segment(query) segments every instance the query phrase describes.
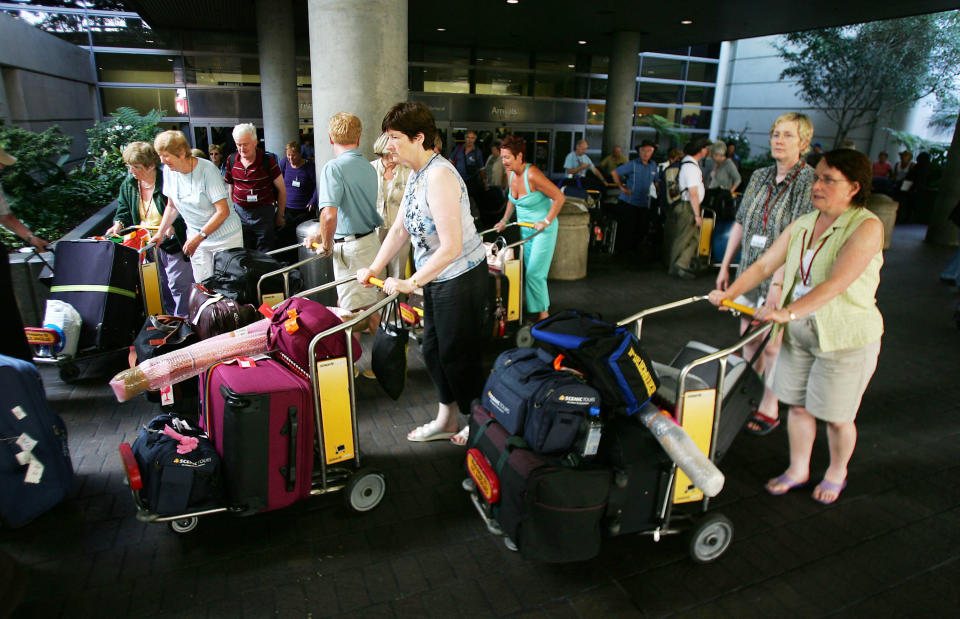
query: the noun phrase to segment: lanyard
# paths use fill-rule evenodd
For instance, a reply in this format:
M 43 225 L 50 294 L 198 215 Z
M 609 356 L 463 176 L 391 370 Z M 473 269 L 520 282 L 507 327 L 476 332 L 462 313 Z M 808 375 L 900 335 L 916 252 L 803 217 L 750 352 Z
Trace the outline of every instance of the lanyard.
M 802 160 L 793 175 L 789 178 L 783 191 L 779 192 L 771 205 L 770 201 L 775 184 L 771 184 L 768 190 L 768 194 L 763 206 L 763 229 L 766 231 L 769 212 L 770 212 L 782 196 L 786 194 L 790 186 L 803 168 L 805 164 Z
M 804 274 L 803 265 L 803 255 L 801 258 L 798 270 L 801 278 L 801 283 L 805 286 L 809 286 L 809 284 L 812 272 L 812 266 L 815 259 L 820 250 L 822 249 L 829 237 L 829 234 L 828 234 L 822 238 L 820 244 L 814 252 L 808 264 L 806 274 Z M 807 231 L 804 230 L 803 242 L 804 254 L 806 253 L 807 249 L 806 237 Z

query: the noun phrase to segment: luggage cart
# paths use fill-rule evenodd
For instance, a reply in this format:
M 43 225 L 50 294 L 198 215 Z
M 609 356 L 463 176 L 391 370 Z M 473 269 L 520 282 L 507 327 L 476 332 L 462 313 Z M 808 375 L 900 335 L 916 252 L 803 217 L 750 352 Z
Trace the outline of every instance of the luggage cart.
M 712 462 L 716 462 L 742 427 L 743 423 L 723 423 L 726 380 L 731 356 L 751 342 L 761 340 L 772 330 L 773 324 L 767 324 L 750 331 L 733 344 L 688 361 L 679 368 L 663 364 L 654 364 L 663 383 L 653 398 L 691 437 Z M 707 514 L 710 498 L 692 484 L 684 472 L 672 463 L 663 498 L 654 519 L 656 525 L 641 533 L 650 534 L 656 542 L 663 536 L 690 531 L 689 551 L 693 561 L 705 563 L 718 559 L 726 550 L 733 539 L 733 523 L 721 513 Z M 638 339 L 641 338 L 643 322 L 647 317 L 707 300 L 707 296 L 695 296 L 641 311 L 618 322 L 618 326 L 632 326 Z M 734 312 L 753 315 L 752 308 L 724 301 Z M 712 363 L 717 366 L 712 381 L 707 366 Z
M 365 310 L 314 337 L 309 346 L 309 376 L 316 429 L 314 460 L 315 464 L 309 497 L 343 491 L 346 506 L 353 511 L 360 513 L 372 510 L 380 503 L 386 491 L 386 478 L 382 472 L 361 466 L 361 459 L 356 409 L 352 332 L 357 324 L 364 325 L 369 316 L 391 303 L 398 296 L 394 294 L 386 297 Z M 143 481 L 130 443 L 122 443 L 119 448 L 127 482 L 137 509 L 137 519 L 143 522 L 167 523 L 174 532 L 183 534 L 195 529 L 201 516 L 222 513 L 245 516 L 251 512 L 244 505 L 228 505 L 168 516 L 162 516 L 150 511 L 142 498 Z M 316 347 L 322 339 L 345 332 L 346 342 L 346 357 L 317 360 Z M 354 275 L 297 293 L 297 297 L 307 297 L 354 280 Z M 342 440 L 349 441 L 349 448 L 342 448 Z
M 259 279 L 257 283 L 257 297 L 258 303 L 273 306 L 278 304 L 290 296 L 290 274 L 293 270 L 312 262 L 321 259 L 317 254 L 268 273 L 263 274 Z M 283 293 L 270 293 L 264 294 L 262 291 L 263 283 L 270 278 L 277 276 L 283 276 L 284 288 Z M 298 249 L 300 245 L 296 244 L 266 252 L 267 255 L 272 256 Z
M 479 233 L 482 239 L 493 233 L 499 234 L 488 247 L 488 270 L 496 275 L 507 278 L 507 297 L 504 301 L 506 329 L 498 339 L 504 340 L 514 338 L 517 346 L 532 346 L 533 338 L 530 332 L 530 325 L 523 325 L 524 291 L 525 287 L 524 246 L 531 239 L 540 234 L 541 230 L 512 243 L 507 243 L 502 233 L 512 227 L 533 229 L 535 224 L 527 222 L 509 222 L 503 232 L 498 233 L 494 227 Z
M 25 327 L 26 340 L 34 347 L 34 362 L 38 364 L 57 365 L 60 379 L 67 383 L 77 380 L 81 373 L 78 363 L 90 362 L 126 351 L 126 348 L 120 348 L 79 353 L 75 355 L 43 353 L 44 349 L 57 347 L 61 342 L 61 335 L 58 330 L 42 327 Z M 157 256 L 158 249 L 155 243 L 147 243 L 137 250 L 138 262 L 139 295 L 142 301 L 145 315 L 154 315 L 162 313 L 159 267 Z M 120 230 L 114 238 L 122 238 L 130 233 L 152 229 L 144 226 L 133 226 Z M 33 254 L 40 258 L 52 274 L 56 270 L 35 250 Z M 55 248 L 49 249 L 56 256 Z M 152 260 L 146 259 L 152 255 Z
M 690 531 L 689 552 L 694 562 L 705 563 L 714 561 L 726 551 L 733 538 L 733 523 L 721 513 L 707 514 L 710 499 L 664 454 L 662 458 L 639 475 L 641 493 L 647 498 L 633 505 L 650 505 L 650 512 L 629 514 L 633 525 L 629 530 L 622 530 L 621 513 L 608 513 L 604 533 L 610 537 L 633 533 L 651 535 L 656 542 L 664 536 Z M 768 324 L 751 331 L 734 344 L 722 349 L 706 349 L 689 361 L 681 354 L 674 359 L 683 363 L 679 366 L 655 363 L 662 384 L 653 398 L 657 406 L 683 428 L 712 462 L 716 463 L 742 425 L 743 418 L 727 424 L 723 423 L 724 394 L 731 356 L 748 344 L 766 335 L 773 326 Z M 619 321 L 618 326 L 632 327 L 639 339 L 644 319 L 652 315 L 707 300 L 707 296 L 697 296 L 647 309 Z M 482 497 L 474 479 L 469 477 L 463 481 L 463 488 L 470 493 L 471 501 L 490 532 L 496 535 L 505 535 L 490 507 Z M 613 487 L 632 488 L 636 487 L 624 471 L 608 465 L 614 478 Z M 739 313 L 752 313 L 752 309 L 733 303 L 724 303 Z M 505 544 L 513 551 L 518 547 L 505 536 Z

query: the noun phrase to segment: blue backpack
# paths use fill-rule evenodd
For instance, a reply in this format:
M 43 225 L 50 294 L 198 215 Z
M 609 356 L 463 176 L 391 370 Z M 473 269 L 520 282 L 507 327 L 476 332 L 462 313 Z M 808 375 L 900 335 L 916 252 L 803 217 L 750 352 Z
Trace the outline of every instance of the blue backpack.
M 635 336 L 626 328 L 607 323 L 587 314 L 572 310 L 568 310 L 554 315 L 536 324 L 532 329 L 532 336 L 555 354 L 563 354 L 567 360 L 567 365 L 584 373 L 590 383 L 599 391 L 604 411 L 632 415 L 649 401 L 659 386 L 660 381 L 649 359 Z

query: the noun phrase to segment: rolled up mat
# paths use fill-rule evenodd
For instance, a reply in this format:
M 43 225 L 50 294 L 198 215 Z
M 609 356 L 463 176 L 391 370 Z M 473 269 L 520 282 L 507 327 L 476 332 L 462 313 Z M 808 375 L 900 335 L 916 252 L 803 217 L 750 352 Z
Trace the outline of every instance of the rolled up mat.
M 251 356 L 268 352 L 269 348 L 267 334 L 268 318 L 250 325 L 144 361 L 133 368 L 120 372 L 112 378 L 109 384 L 119 402 L 124 402 L 147 390 L 153 390 L 185 380 L 198 375 L 215 363 L 241 356 Z
M 722 490 L 725 480 L 724 475 L 708 457 L 703 453 L 684 429 L 674 421 L 672 417 L 662 412 L 654 405 L 648 403 L 639 413 L 641 421 L 646 425 L 665 451 L 677 465 L 706 496 L 714 497 Z

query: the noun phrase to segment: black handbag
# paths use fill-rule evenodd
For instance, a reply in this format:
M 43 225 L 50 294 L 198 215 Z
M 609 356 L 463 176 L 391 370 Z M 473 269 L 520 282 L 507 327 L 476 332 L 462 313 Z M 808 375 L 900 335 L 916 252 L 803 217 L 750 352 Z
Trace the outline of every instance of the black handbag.
M 170 236 L 160 243 L 158 247 L 167 254 L 173 255 L 182 252 L 182 243 L 174 236 Z M 189 259 L 185 257 L 185 261 Z
M 397 400 L 404 389 L 407 371 L 407 355 L 409 344 L 409 333 L 399 316 L 397 309 L 397 302 L 393 301 L 382 313 L 380 324 L 375 335 L 371 356 L 372 368 L 380 385 L 392 399 Z
M 200 339 L 191 326 L 187 319 L 181 317 L 166 315 L 149 316 L 133 343 L 137 363 L 179 349 L 196 342 Z

